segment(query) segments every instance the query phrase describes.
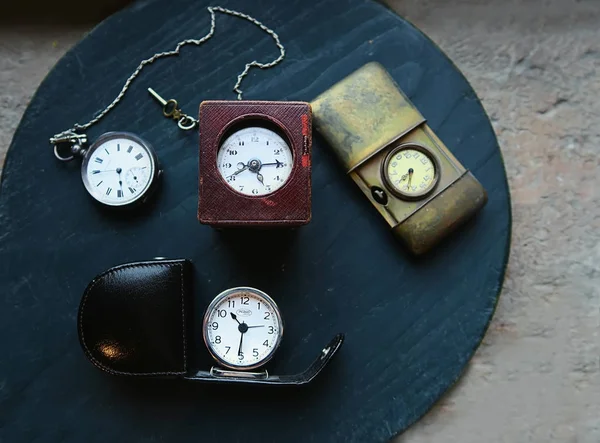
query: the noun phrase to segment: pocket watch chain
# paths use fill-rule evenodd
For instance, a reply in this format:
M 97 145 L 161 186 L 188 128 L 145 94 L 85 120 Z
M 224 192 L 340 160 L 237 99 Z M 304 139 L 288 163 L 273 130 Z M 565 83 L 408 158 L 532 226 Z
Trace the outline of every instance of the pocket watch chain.
M 200 46 L 214 35 L 216 27 L 216 12 L 241 18 L 252 23 L 271 36 L 279 50 L 279 56 L 268 63 L 264 63 L 254 60 L 246 64 L 244 69 L 238 76 L 232 91 L 237 92 L 237 99 L 241 101 L 243 93 L 240 85 L 253 66 L 262 69 L 267 69 L 280 63 L 285 58 L 285 48 L 281 43 L 278 35 L 272 30 L 256 19 L 246 14 L 218 6 L 209 6 L 207 9 L 211 17 L 210 31 L 200 39 L 187 39 L 179 42 L 174 50 L 157 53 L 151 57 L 142 61 L 126 81 L 116 98 L 103 110 L 87 123 L 83 124 L 75 123 L 72 128 L 59 133 L 50 138 L 50 142 L 54 147 L 55 156 L 60 160 L 65 161 L 73 159 L 75 155 L 80 154 L 82 149 L 81 145 L 87 142 L 87 138 L 85 134 L 78 133 L 77 131 L 84 131 L 99 121 L 115 107 L 123 98 L 132 83 L 138 76 L 146 65 L 150 64 L 159 59 L 178 55 L 182 47 L 189 44 Z M 152 94 L 162 103 L 164 115 L 178 120 L 178 125 L 181 129 L 188 130 L 194 128 L 198 120 L 182 112 L 177 107 L 177 102 L 173 100 L 164 101 L 158 94 Z M 67 143 L 71 145 L 71 157 L 63 157 L 58 154 L 58 144 Z

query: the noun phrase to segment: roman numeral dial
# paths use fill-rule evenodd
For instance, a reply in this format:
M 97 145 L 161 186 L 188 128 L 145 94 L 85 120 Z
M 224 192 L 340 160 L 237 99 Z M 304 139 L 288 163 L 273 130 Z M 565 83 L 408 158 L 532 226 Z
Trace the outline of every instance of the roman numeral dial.
M 128 133 L 107 133 L 99 138 L 88 150 L 82 165 L 82 178 L 87 191 L 98 201 L 109 206 L 124 206 L 135 202 L 143 198 L 152 188 L 153 181 L 157 179 L 158 166 L 154 152 L 148 143 L 138 137 Z

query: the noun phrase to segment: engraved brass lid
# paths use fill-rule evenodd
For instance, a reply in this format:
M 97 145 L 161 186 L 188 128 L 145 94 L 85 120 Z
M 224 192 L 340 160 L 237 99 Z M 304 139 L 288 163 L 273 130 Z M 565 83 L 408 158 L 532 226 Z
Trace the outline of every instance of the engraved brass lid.
M 426 121 L 416 108 L 398 87 L 386 70 L 378 62 L 370 62 L 337 83 L 318 97 L 311 103 L 313 110 L 313 120 L 318 130 L 326 139 L 349 172 L 384 148 L 392 142 Z

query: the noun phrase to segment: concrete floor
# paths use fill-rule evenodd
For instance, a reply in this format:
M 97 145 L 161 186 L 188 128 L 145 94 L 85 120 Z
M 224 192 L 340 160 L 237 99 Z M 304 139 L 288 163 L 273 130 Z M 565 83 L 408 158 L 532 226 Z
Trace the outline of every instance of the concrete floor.
M 512 193 L 514 223 L 511 258 L 502 296 L 489 332 L 463 378 L 426 417 L 396 440 L 403 443 L 446 442 L 477 443 L 531 442 L 598 443 L 600 439 L 600 182 L 596 175 L 599 164 L 600 128 L 600 4 L 595 0 L 451 0 L 387 0 L 390 5 L 424 31 L 453 59 L 475 88 L 491 118 L 503 152 Z M 31 27 L 3 25 L 0 31 L 0 155 L 4 156 L 18 122 L 38 84 L 61 55 L 83 35 L 90 25 L 71 24 L 67 27 Z

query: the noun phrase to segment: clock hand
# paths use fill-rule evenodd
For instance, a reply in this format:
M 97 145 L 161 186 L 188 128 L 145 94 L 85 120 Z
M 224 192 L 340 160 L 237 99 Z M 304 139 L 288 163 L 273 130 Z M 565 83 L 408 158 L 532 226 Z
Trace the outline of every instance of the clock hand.
M 239 320 L 238 320 L 236 315 L 234 313 L 230 312 L 230 314 L 232 318 L 233 319 L 239 324 L 241 324 Z
M 410 168 L 408 171 L 409 178 L 408 182 L 407 187 L 410 188 L 413 174 L 414 172 L 413 168 Z
M 242 355 L 241 354 L 243 339 L 244 333 L 241 333 L 240 337 L 240 341 L 238 351 L 238 356 Z
M 253 328 L 265 327 L 264 326 L 266 325 L 256 325 L 254 326 L 247 326 L 248 329 Z
M 238 169 L 240 164 L 244 165 L 243 166 L 243 167 L 229 176 L 230 177 L 231 177 L 235 176 L 244 171 L 248 169 L 249 167 L 249 162 L 248 164 L 244 164 L 241 162 L 238 163 Z
M 278 168 L 283 166 L 283 163 L 277 160 L 276 161 L 275 163 L 263 163 L 262 166 L 269 166 L 276 165 L 277 169 Z
M 257 178 L 260 183 L 264 186 L 264 177 L 261 175 L 263 174 L 257 173 Z
M 119 177 L 119 183 L 121 192 L 121 196 L 123 196 L 123 189 L 121 175 L 122 170 L 121 168 L 117 168 L 116 171 L 118 173 Z

